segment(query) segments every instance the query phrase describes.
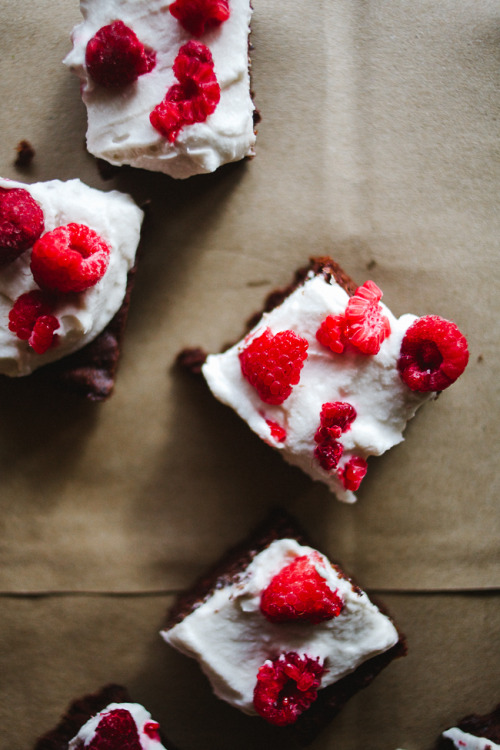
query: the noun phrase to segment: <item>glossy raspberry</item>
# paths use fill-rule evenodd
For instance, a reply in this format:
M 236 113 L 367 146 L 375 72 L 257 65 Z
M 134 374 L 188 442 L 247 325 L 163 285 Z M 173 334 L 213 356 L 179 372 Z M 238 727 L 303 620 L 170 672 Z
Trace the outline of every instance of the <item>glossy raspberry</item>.
M 290 330 L 283 331 L 274 335 L 267 328 L 261 335 L 253 338 L 250 342 L 239 354 L 242 374 L 257 391 L 262 401 L 269 404 L 281 404 L 290 396 L 292 389 L 300 380 L 300 373 L 307 355 L 308 342 Z
M 272 660 L 268 660 L 261 666 L 257 675 L 257 682 L 255 687 L 253 704 L 258 714 L 271 723 L 278 726 L 283 726 L 293 724 L 301 714 L 310 707 L 317 697 L 317 690 L 321 683 L 321 678 L 325 671 L 324 667 L 319 663 L 319 658 L 313 659 L 307 656 L 300 656 L 295 652 L 288 652 Z
M 151 71 L 156 66 L 156 52 L 145 47 L 139 40 L 133 30 L 126 26 L 120 19 L 99 29 L 95 35 L 87 44 L 85 60 L 88 73 L 95 82 L 106 88 L 120 88 L 128 85 L 136 81 L 138 77 Z
M 330 314 L 321 324 L 320 328 L 316 331 L 316 337 L 320 344 L 335 353 L 342 353 L 344 350 L 344 344 L 343 331 L 345 319 L 343 315 L 331 316 Z
M 300 556 L 274 576 L 268 586 L 261 594 L 260 608 L 265 617 L 272 622 L 279 623 L 293 621 L 305 621 L 313 624 L 332 619 L 340 614 L 343 606 L 342 600 L 337 590 L 333 591 L 328 585 L 323 575 L 318 571 L 318 567 L 324 570 L 325 565 L 319 554 Z
M 402 379 L 412 390 L 422 392 L 443 390 L 453 383 L 463 372 L 468 362 L 469 354 L 466 339 L 454 323 L 438 316 L 425 316 L 415 321 L 407 330 L 402 342 L 400 356 L 397 365 Z
M 317 445 L 314 451 L 314 455 L 323 469 L 329 471 L 335 469 L 343 453 L 343 445 L 335 441 L 331 441 L 329 442 L 322 442 Z
M 0 266 L 11 262 L 27 249 L 32 246 L 42 233 L 44 229 L 44 218 L 42 209 L 32 197 L 28 191 L 21 188 L 14 188 L 10 189 L 0 188 Z
M 142 746 L 138 734 L 136 724 L 129 711 L 125 709 L 112 709 L 103 715 L 95 731 L 95 735 L 90 743 L 85 745 L 85 750 L 142 750 Z
M 150 114 L 150 122 L 157 131 L 170 142 L 174 143 L 183 126 L 206 121 L 207 117 L 214 112 L 220 99 L 220 88 L 215 75 L 212 56 L 207 46 L 191 40 L 181 47 L 173 65 L 173 71 L 179 82 L 169 88 L 164 99 Z
M 391 330 L 388 318 L 383 315 L 379 302 L 382 297 L 382 292 L 373 281 L 366 281 L 349 300 L 345 312 L 344 339 L 357 348 L 360 352 L 370 355 L 377 354 L 384 339 L 389 335 Z
M 335 440 L 339 438 L 342 433 L 350 429 L 351 424 L 357 416 L 356 411 L 352 405 L 347 402 L 330 402 L 322 405 L 320 416 L 320 426 L 316 432 L 314 438 L 317 444 L 328 440 Z
M 368 468 L 366 460 L 359 456 L 353 456 L 339 472 L 339 477 L 347 490 L 356 491 L 360 485 L 367 472 L 367 468 Z
M 159 732 L 160 726 L 158 722 L 153 721 L 149 721 L 144 724 L 143 728 L 143 732 L 150 738 L 154 740 L 160 741 L 160 737 Z
M 53 310 L 53 303 L 43 292 L 37 290 L 21 295 L 15 302 L 9 313 L 9 330 L 22 340 L 26 340 L 36 353 L 41 354 L 45 353 L 48 349 L 57 344 L 58 337 L 54 333 L 59 327 L 59 322 L 56 317 L 51 314 Z
M 109 264 L 110 246 L 94 231 L 85 225 L 70 223 L 45 234 L 35 244 L 32 251 L 31 268 L 35 280 L 39 286 L 50 291 L 63 293 L 80 292 L 94 285 L 102 278 Z
M 266 419 L 266 424 L 270 427 L 271 436 L 278 442 L 285 442 L 287 435 L 286 430 L 280 425 L 272 420 Z
M 210 30 L 218 26 L 228 19 L 230 14 L 228 0 L 176 0 L 168 7 L 171 13 L 191 35 L 198 37 Z

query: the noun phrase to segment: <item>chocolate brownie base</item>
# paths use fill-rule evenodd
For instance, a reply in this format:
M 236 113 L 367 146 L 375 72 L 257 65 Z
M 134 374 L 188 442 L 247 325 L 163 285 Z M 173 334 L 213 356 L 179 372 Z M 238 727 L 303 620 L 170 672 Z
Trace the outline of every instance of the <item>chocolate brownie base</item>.
M 235 582 L 256 556 L 277 539 L 288 538 L 296 539 L 300 544 L 312 546 L 302 529 L 291 516 L 281 509 L 276 509 L 250 536 L 227 552 L 206 574 L 199 578 L 189 590 L 180 595 L 168 615 L 164 630 L 167 630 L 181 621 L 209 597 L 215 591 Z M 368 686 L 377 675 L 384 668 L 394 659 L 405 655 L 407 651 L 405 636 L 398 629 L 399 641 L 387 651 L 368 660 L 358 667 L 354 672 L 337 682 L 318 691 L 318 698 L 307 711 L 300 716 L 293 726 L 282 729 L 303 745 L 311 743 L 351 697 L 361 689 Z M 351 582 L 354 590 L 360 590 L 359 586 L 348 576 L 338 564 L 332 563 L 337 572 Z M 390 617 L 384 607 L 378 602 L 374 602 L 385 616 Z
M 349 296 L 353 296 L 358 286 L 354 281 L 341 267 L 338 263 L 328 256 L 311 257 L 308 265 L 300 268 L 295 272 L 293 281 L 286 287 L 273 290 L 267 297 L 261 310 L 253 314 L 246 324 L 243 337 L 260 321 L 263 314 L 270 312 L 283 303 L 285 299 L 304 283 L 311 274 L 316 275 L 322 274 L 328 283 L 333 280 L 343 288 Z M 176 364 L 183 369 L 194 375 L 201 375 L 201 369 L 208 355 L 204 349 L 197 347 L 182 349 L 176 359 Z M 231 344 L 224 348 L 230 348 Z
M 499 703 L 493 711 L 487 714 L 483 715 L 472 714 L 463 718 L 456 726 L 462 731 L 466 733 L 487 739 L 497 744 L 500 744 L 500 705 Z M 455 746 L 452 741 L 444 737 L 440 737 L 436 745 L 436 750 L 455 750 Z

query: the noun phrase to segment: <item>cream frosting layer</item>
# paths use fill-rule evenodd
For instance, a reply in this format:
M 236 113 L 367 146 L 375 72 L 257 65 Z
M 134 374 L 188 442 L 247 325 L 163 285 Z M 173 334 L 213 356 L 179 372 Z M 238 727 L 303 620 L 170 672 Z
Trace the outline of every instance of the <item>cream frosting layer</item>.
M 497 744 L 486 738 L 480 737 L 464 732 L 458 728 L 455 727 L 443 732 L 443 737 L 452 741 L 457 750 L 500 750 L 500 745 Z
M 391 334 L 382 344 L 378 354 L 369 356 L 347 349 L 341 354 L 335 354 L 317 342 L 316 333 L 325 317 L 344 313 L 349 297 L 336 282 L 327 283 L 322 275 L 314 275 L 288 297 L 279 307 L 264 315 L 259 323 L 246 338 L 222 354 L 210 355 L 203 367 L 203 374 L 212 392 L 219 400 L 233 408 L 263 440 L 279 451 L 288 462 L 299 467 L 314 479 L 322 481 L 343 501 L 353 503 L 357 498 L 352 491 L 346 490 L 335 472 L 325 471 L 314 457 L 314 436 L 319 426 L 321 408 L 324 403 L 339 401 L 351 403 L 358 415 L 350 427 L 339 439 L 345 449 L 338 468 L 343 467 L 351 457 L 379 455 L 403 440 L 404 428 L 419 406 L 436 394 L 414 392 L 403 383 L 396 368 L 404 333 L 417 318 L 409 313 L 397 319 L 382 302 L 380 306 L 390 322 Z M 307 357 L 300 375 L 300 382 L 294 386 L 291 395 L 280 405 L 270 405 L 263 402 L 256 391 L 243 376 L 238 355 L 251 338 L 263 332 L 268 327 L 273 334 L 290 329 L 308 341 Z M 272 435 L 268 421 L 278 424 L 286 431 L 286 440 L 282 443 Z
M 78 733 L 69 743 L 68 750 L 76 750 L 81 747 L 82 742 L 84 747 L 89 745 L 95 736 L 96 730 L 103 716 L 113 710 L 120 709 L 128 711 L 135 722 L 142 750 L 167 750 L 159 740 L 149 736 L 144 730 L 144 725 L 152 721 L 151 715 L 142 705 L 135 703 L 111 703 L 104 709 L 86 722 L 81 728 Z
M 0 178 L 0 188 L 21 188 L 27 190 L 43 210 L 45 226 L 44 233 L 69 223 L 85 224 L 98 233 L 111 247 L 109 265 L 103 277 L 92 287 L 81 293 L 61 295 L 53 313 L 61 325 L 56 332 L 59 338 L 58 344 L 43 354 L 36 354 L 26 341 L 20 339 L 8 329 L 8 315 L 16 299 L 22 294 L 38 289 L 30 270 L 31 249 L 26 250 L 20 257 L 0 270 L 0 373 L 10 376 L 25 376 L 41 366 L 59 359 L 81 348 L 98 336 L 119 309 L 123 301 L 126 289 L 128 272 L 134 265 L 143 215 L 130 196 L 116 191 L 104 192 L 88 187 L 77 179 L 64 182 L 56 180 L 28 185 Z
M 170 86 L 177 82 L 171 69 L 180 47 L 192 38 L 168 10 L 171 3 L 160 0 L 81 0 L 80 5 L 84 20 L 72 32 L 73 48 L 64 61 L 81 79 L 81 91 L 88 115 L 87 146 L 91 153 L 116 165 L 128 164 L 145 169 L 164 172 L 176 178 L 185 178 L 198 173 L 212 172 L 224 163 L 235 161 L 252 154 L 255 141 L 253 118 L 254 107 L 250 93 L 248 40 L 251 12 L 249 0 L 230 0 L 230 18 L 218 27 L 197 39 L 208 46 L 213 56 L 215 73 L 221 89 L 220 103 L 205 122 L 184 127 L 173 145 L 161 136 L 150 123 L 149 114 L 163 99 Z M 85 54 L 87 43 L 101 27 L 115 20 L 121 20 L 134 31 L 142 43 L 157 51 L 156 66 L 150 73 L 140 76 L 135 83 L 118 92 L 103 89 L 91 80 L 85 68 Z
M 398 641 L 398 634 L 390 619 L 381 613 L 364 592 L 357 590 L 321 555 L 322 564 L 316 567 L 333 591 L 337 590 L 345 603 L 339 617 L 316 624 L 290 622 L 277 624 L 269 622 L 260 611 L 260 595 L 275 575 L 298 556 L 311 554 L 314 550 L 291 539 L 282 539 L 272 543 L 269 547 L 257 555 L 235 583 L 215 591 L 191 613 L 175 626 L 162 632 L 163 638 L 178 650 L 198 660 L 202 669 L 209 679 L 215 694 L 246 713 L 253 714 L 253 693 L 259 668 L 268 660 L 290 651 L 313 658 L 319 657 L 327 670 L 322 678 L 321 689 L 335 682 L 353 671 L 366 660 L 387 650 Z

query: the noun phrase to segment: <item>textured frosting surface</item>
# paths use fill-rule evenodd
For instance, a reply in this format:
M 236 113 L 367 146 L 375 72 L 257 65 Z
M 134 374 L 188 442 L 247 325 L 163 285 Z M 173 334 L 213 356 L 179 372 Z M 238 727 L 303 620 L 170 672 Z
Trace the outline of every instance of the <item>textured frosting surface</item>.
M 97 337 L 121 306 L 125 294 L 128 272 L 134 265 L 143 213 L 128 195 L 115 191 L 105 193 L 87 186 L 77 179 L 64 182 L 57 180 L 29 185 L 0 178 L 0 188 L 25 188 L 43 209 L 46 233 L 69 223 L 85 224 L 98 233 L 111 247 L 110 261 L 106 273 L 97 283 L 82 293 L 61 295 L 54 312 L 61 325 L 57 332 L 59 339 L 58 344 L 39 355 L 29 347 L 28 342 L 20 339 L 8 329 L 8 315 L 16 299 L 24 293 L 38 289 L 30 270 L 31 249 L 26 250 L 18 259 L 1 269 L 0 276 L 0 373 L 12 376 L 26 375 L 41 366 L 61 358 L 81 348 Z
M 152 721 L 151 715 L 144 707 L 139 704 L 133 703 L 111 703 L 104 709 L 86 722 L 81 728 L 78 733 L 69 743 L 68 750 L 76 750 L 81 747 L 81 742 L 85 748 L 91 743 L 95 735 L 98 726 L 103 716 L 107 713 L 113 710 L 120 709 L 128 711 L 135 722 L 142 750 L 166 750 L 159 739 L 149 736 L 144 730 L 144 725 Z
M 260 611 L 260 595 L 275 575 L 298 556 L 310 554 L 314 550 L 291 539 L 283 539 L 274 542 L 257 556 L 234 584 L 217 590 L 179 623 L 162 634 L 166 641 L 187 655 L 196 658 L 210 681 L 216 695 L 248 713 L 255 713 L 253 706 L 253 694 L 258 670 L 266 660 L 290 651 L 313 658 L 319 657 L 327 670 L 322 679 L 321 688 L 338 681 L 368 659 L 387 650 L 398 641 L 398 634 L 392 622 L 372 604 L 365 593 L 357 590 L 331 566 L 327 559 L 321 556 L 324 566 L 318 568 L 332 590 L 338 590 L 345 604 L 339 617 L 316 624 L 290 622 L 277 624 L 268 621 Z
M 209 356 L 202 370 L 211 390 L 218 399 L 233 408 L 262 439 L 280 451 L 288 462 L 298 466 L 313 478 L 325 482 L 341 501 L 354 502 L 356 498 L 352 491 L 346 490 L 335 472 L 328 472 L 314 459 L 315 433 L 318 428 L 322 404 L 337 401 L 348 402 L 356 409 L 357 415 L 350 428 L 339 439 L 344 449 L 339 469 L 353 456 L 379 455 L 403 440 L 403 430 L 419 406 L 435 394 L 413 392 L 402 381 L 397 370 L 397 363 L 404 334 L 416 317 L 408 314 L 397 319 L 384 304 L 380 304 L 391 325 L 391 335 L 383 341 L 378 354 L 369 356 L 350 350 L 336 355 L 316 341 L 316 332 L 326 316 L 343 314 L 349 298 L 346 293 L 337 283 L 327 283 L 321 274 L 308 279 L 279 306 L 265 315 L 247 338 L 223 353 Z M 270 405 L 263 402 L 256 391 L 242 375 L 238 354 L 250 339 L 261 332 L 268 327 L 273 334 L 290 329 L 308 341 L 307 357 L 300 375 L 300 382 L 294 386 L 291 395 L 280 405 Z M 283 443 L 273 437 L 268 421 L 276 423 L 286 431 L 286 439 Z
M 213 57 L 215 73 L 221 89 L 220 101 L 214 113 L 204 122 L 184 127 L 173 144 L 164 139 L 150 124 L 149 114 L 163 99 L 168 89 L 176 82 L 172 66 L 180 47 L 192 38 L 169 12 L 170 3 L 163 0 L 81 0 L 80 6 L 84 21 L 73 29 L 73 48 L 64 61 L 81 78 L 83 99 L 88 109 L 87 147 L 92 154 L 116 165 L 128 164 L 145 169 L 164 172 L 176 178 L 185 178 L 197 173 L 212 172 L 223 164 L 252 154 L 255 141 L 253 122 L 254 107 L 250 93 L 248 42 L 251 9 L 248 0 L 230 0 L 230 18 L 219 27 L 204 34 L 198 40 L 209 47 Z M 85 65 L 85 51 L 88 42 L 101 27 L 119 19 L 133 29 L 142 43 L 157 51 L 157 61 L 154 69 L 117 93 L 98 86 L 89 78 Z

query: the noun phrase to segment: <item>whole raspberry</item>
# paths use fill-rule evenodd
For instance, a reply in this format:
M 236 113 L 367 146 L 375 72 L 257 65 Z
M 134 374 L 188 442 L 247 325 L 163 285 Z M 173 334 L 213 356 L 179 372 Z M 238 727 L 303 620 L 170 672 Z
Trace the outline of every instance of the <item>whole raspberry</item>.
M 320 344 L 335 353 L 342 353 L 344 349 L 343 331 L 345 319 L 343 315 L 338 315 L 334 316 L 328 315 L 319 328 L 316 333 L 316 337 Z
M 313 624 L 332 619 L 340 614 L 343 607 L 343 602 L 337 590 L 332 590 L 328 585 L 323 575 L 318 571 L 318 567 L 324 570 L 325 564 L 318 553 L 309 556 L 305 555 L 298 557 L 276 574 L 261 595 L 260 608 L 265 617 L 272 622 L 279 623 L 293 621 L 305 621 Z
M 228 0 L 176 0 L 168 7 L 171 13 L 191 35 L 198 37 L 210 30 L 220 25 L 229 18 L 230 13 L 229 9 Z
M 357 415 L 356 411 L 352 405 L 347 402 L 342 402 L 336 401 L 323 404 L 320 414 L 320 426 L 314 435 L 315 442 L 320 443 L 330 440 L 335 440 L 339 438 L 342 433 L 350 429 L 350 427 Z
M 239 354 L 240 363 L 242 374 L 256 390 L 262 401 L 269 404 L 281 404 L 290 396 L 292 389 L 300 380 L 300 373 L 307 355 L 308 342 L 290 330 L 285 330 L 274 335 L 267 328 L 261 335 L 253 338 L 250 342 Z
M 44 230 L 44 217 L 42 209 L 26 189 L 14 188 L 10 189 L 0 188 L 0 267 L 14 260 L 22 253 L 34 244 Z
M 151 71 L 156 66 L 156 52 L 145 47 L 139 40 L 133 30 L 126 26 L 120 19 L 108 25 L 101 27 L 87 45 L 85 59 L 87 70 L 91 78 L 97 83 L 106 88 L 120 88 L 135 82 L 139 76 Z
M 81 292 L 94 285 L 101 279 L 108 267 L 111 248 L 96 232 L 84 225 L 71 223 L 44 234 L 33 246 L 31 261 L 31 269 L 35 280 L 39 286 L 50 291 L 66 293 Z
M 288 652 L 272 660 L 268 660 L 260 667 L 254 692 L 253 704 L 257 713 L 269 722 L 278 726 L 283 726 L 293 724 L 301 714 L 310 707 L 317 697 L 317 689 L 320 685 L 325 669 L 319 662 L 319 658 L 313 659 L 305 655 L 300 657 L 296 652 Z
M 90 743 L 84 745 L 85 750 L 142 750 L 142 746 L 140 741 L 135 722 L 128 710 L 119 708 L 121 709 L 113 709 L 103 714 L 95 731 L 95 734 Z
M 469 354 L 466 339 L 454 323 L 438 316 L 424 316 L 415 321 L 407 330 L 402 342 L 400 356 L 397 365 L 402 379 L 412 390 L 422 392 L 443 390 L 453 383 L 463 372 L 468 362 Z
M 42 354 L 57 344 L 58 337 L 54 333 L 59 327 L 59 322 L 55 316 L 51 315 L 53 308 L 53 303 L 42 291 L 37 290 L 21 295 L 15 302 L 9 313 L 9 330 L 22 340 L 26 340 L 36 353 Z
M 356 491 L 360 485 L 367 472 L 367 468 L 368 468 L 366 460 L 359 456 L 353 456 L 339 472 L 339 477 L 347 490 Z
M 207 117 L 214 112 L 220 99 L 220 88 L 214 72 L 213 59 L 210 51 L 206 45 L 191 40 L 181 47 L 173 65 L 173 71 L 179 83 L 171 86 L 168 90 L 164 99 L 150 114 L 150 122 L 157 131 L 170 142 L 174 143 L 183 126 L 206 121 Z
M 345 312 L 345 322 L 343 332 L 344 339 L 357 348 L 360 352 L 370 355 L 377 354 L 384 339 L 391 334 L 390 322 L 387 317 L 383 315 L 379 303 L 382 296 L 382 292 L 373 281 L 366 281 L 349 300 Z

